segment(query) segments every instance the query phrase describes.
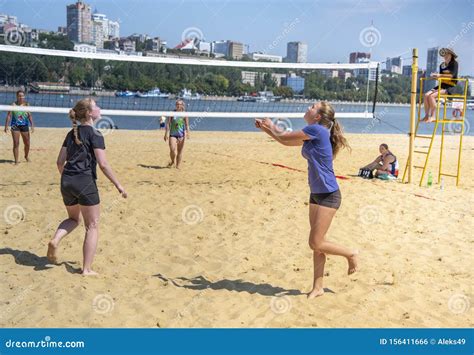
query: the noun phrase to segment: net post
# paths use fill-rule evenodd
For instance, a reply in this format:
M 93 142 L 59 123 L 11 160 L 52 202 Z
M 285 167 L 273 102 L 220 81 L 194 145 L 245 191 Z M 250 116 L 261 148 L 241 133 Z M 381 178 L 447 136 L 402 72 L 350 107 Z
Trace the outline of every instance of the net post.
M 378 63 L 377 66 L 376 71 L 375 82 L 374 91 L 373 104 L 372 111 L 373 117 L 375 117 L 375 113 L 377 98 L 378 91 L 378 87 L 379 73 L 380 63 Z
M 418 69 L 418 48 L 413 48 L 412 57 L 412 73 L 410 103 L 410 125 L 409 142 L 409 146 L 408 163 L 409 161 L 408 170 L 408 183 L 412 183 L 413 158 L 414 148 L 415 123 L 416 111 L 416 97 L 417 93 Z M 422 95 L 422 93 L 419 94 Z

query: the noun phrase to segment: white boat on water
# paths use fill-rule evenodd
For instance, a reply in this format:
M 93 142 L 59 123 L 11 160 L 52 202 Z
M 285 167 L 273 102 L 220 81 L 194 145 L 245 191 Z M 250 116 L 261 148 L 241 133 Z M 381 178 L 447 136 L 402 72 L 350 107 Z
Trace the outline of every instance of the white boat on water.
M 258 98 L 264 98 L 268 101 L 273 102 L 277 102 L 281 100 L 283 98 L 280 96 L 275 96 L 272 91 L 260 91 L 258 94 Z
M 155 89 L 148 91 L 144 93 L 137 93 L 136 96 L 142 98 L 168 98 L 169 96 L 170 95 L 166 93 L 162 93 L 159 88 L 155 88 Z
M 238 96 L 237 101 L 242 102 L 256 102 L 256 98 L 257 97 L 248 95 L 244 95 L 239 97 Z
M 274 96 L 272 92 L 259 92 L 258 95 L 244 95 L 237 98 L 237 101 L 242 102 L 248 102 L 265 103 L 279 101 L 281 100 L 281 97 Z
M 255 98 L 255 102 L 260 103 L 266 103 L 271 101 L 265 96 L 258 96 L 256 97 Z
M 180 93 L 179 98 L 185 100 L 197 100 L 201 99 L 201 95 L 198 93 L 194 93 L 193 95 L 192 91 L 185 88 L 183 89 L 182 89 Z
M 127 91 L 119 91 L 115 93 L 115 96 L 118 97 L 132 97 L 136 95 L 136 93 L 126 90 Z
M 266 97 L 260 96 L 253 96 L 245 95 L 237 98 L 237 101 L 242 102 L 251 102 L 262 103 L 271 102 Z

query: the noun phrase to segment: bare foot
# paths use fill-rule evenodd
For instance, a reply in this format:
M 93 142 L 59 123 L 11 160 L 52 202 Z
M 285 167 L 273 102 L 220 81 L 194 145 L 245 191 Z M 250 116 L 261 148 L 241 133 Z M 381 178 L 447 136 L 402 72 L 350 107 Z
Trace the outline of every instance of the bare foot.
M 356 272 L 358 268 L 358 256 L 359 252 L 358 251 L 354 251 L 352 255 L 348 258 L 347 257 L 348 263 L 348 275 L 350 275 Z
M 29 157 L 25 157 L 25 159 L 27 162 L 31 162 L 30 158 Z
M 51 241 L 50 241 L 48 245 L 47 257 L 48 261 L 52 263 L 53 264 L 57 264 L 57 245 L 55 242 Z
M 167 168 L 170 168 L 174 166 L 174 163 L 173 162 L 169 162 L 167 166 Z
M 436 121 L 437 120 L 433 117 L 429 117 L 425 122 L 427 123 L 431 123 Z
M 314 289 L 310 292 L 308 293 L 307 298 L 310 299 L 311 299 L 324 295 L 324 289 L 316 289 L 318 288 Z
M 83 270 L 81 273 L 81 275 L 86 276 L 91 276 L 98 275 L 98 273 L 97 272 L 93 272 L 95 271 L 88 269 L 90 270 Z
M 178 165 L 176 165 L 176 169 L 180 170 L 180 166 Z
M 421 121 L 426 122 L 428 119 L 429 118 L 428 115 L 426 115 L 422 118 L 424 119 L 421 119 Z
M 20 164 L 20 162 L 19 161 L 15 161 L 14 164 L 16 166 Z

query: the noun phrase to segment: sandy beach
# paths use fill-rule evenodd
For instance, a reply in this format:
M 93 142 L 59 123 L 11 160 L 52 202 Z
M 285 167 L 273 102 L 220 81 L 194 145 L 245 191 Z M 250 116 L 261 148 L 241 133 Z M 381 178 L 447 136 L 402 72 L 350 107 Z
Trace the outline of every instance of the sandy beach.
M 400 135 L 347 135 L 353 150 L 342 152 L 335 161 L 335 173 L 349 178 L 339 182 L 344 200 L 328 234 L 328 238 L 361 251 L 359 272 L 347 277 L 347 262 L 342 258 L 329 256 L 326 266 L 325 296 L 308 301 L 306 297 L 312 282 L 312 254 L 307 242 L 309 230 L 306 161 L 301 157 L 300 148 L 284 148 L 260 133 L 194 132 L 186 145 L 182 170 L 167 169 L 168 149 L 161 131 L 111 131 L 105 137 L 109 161 L 129 193 L 128 200 L 123 200 L 100 171 L 98 183 L 102 205 L 99 247 L 94 264 L 98 277 L 83 277 L 78 274 L 82 260 L 83 225 L 64 239 L 59 252 L 60 265 L 50 265 L 46 259 L 47 244 L 59 222 L 66 217 L 59 190 L 60 177 L 55 166 L 58 151 L 68 129 L 39 129 L 32 136 L 32 162 L 12 166 L 11 137 L 3 134 L 0 143 L 0 207 L 3 216 L 0 221 L 1 242 L 0 249 L 0 327 L 409 327 L 472 327 L 474 323 L 472 306 L 473 252 L 473 137 L 465 137 L 461 183 L 457 189 L 454 178 L 445 178 L 443 190 L 436 184 L 430 188 L 400 183 L 356 178 L 358 168 L 374 159 L 379 143 L 387 143 L 399 159 L 402 172 L 406 162 L 408 137 Z M 455 137 L 448 137 L 445 171 L 455 173 Z M 429 164 L 436 177 L 439 156 L 436 149 Z M 265 163 L 275 163 L 301 170 L 292 170 Z

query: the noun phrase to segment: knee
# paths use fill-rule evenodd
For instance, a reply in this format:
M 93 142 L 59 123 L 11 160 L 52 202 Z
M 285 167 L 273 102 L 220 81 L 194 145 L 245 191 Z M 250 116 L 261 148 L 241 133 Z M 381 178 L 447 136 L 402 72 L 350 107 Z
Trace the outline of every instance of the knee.
M 313 238 L 310 238 L 309 241 L 309 245 L 310 249 L 317 253 L 322 253 L 321 248 L 321 243 L 316 242 Z
M 85 224 L 86 231 L 93 230 L 94 230 L 98 229 L 99 225 L 99 219 L 94 219 L 96 220 L 88 221 Z
M 13 148 L 15 149 L 19 148 L 19 142 L 14 141 L 13 144 Z

